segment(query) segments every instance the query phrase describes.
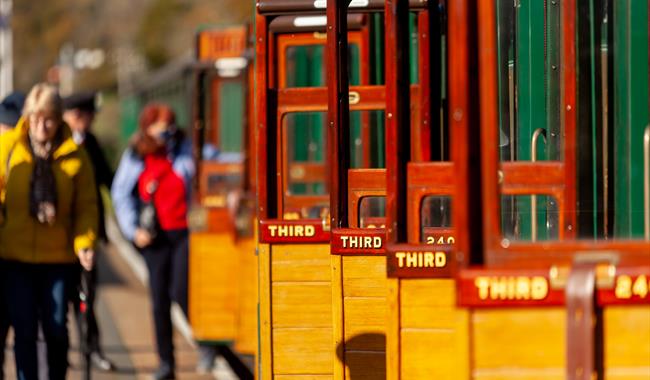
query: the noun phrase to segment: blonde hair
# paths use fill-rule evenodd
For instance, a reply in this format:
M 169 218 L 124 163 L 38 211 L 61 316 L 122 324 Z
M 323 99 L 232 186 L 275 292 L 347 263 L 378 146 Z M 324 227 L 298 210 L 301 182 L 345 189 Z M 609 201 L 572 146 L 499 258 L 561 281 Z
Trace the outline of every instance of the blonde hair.
M 24 117 L 28 117 L 33 114 L 44 112 L 51 113 L 58 121 L 62 120 L 62 111 L 63 113 L 62 101 L 57 88 L 55 86 L 45 83 L 38 83 L 31 89 L 26 99 L 22 114 Z

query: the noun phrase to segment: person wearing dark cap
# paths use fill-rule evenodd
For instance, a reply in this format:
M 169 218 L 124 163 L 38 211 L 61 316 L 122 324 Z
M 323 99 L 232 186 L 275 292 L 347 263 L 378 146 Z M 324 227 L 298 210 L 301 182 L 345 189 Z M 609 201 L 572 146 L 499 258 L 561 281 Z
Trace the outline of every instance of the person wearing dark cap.
M 25 99 L 25 95 L 20 92 L 13 92 L 0 102 L 0 135 L 13 130 L 15 126 L 18 122 L 21 116 Z M 0 289 L 0 380 L 4 380 L 4 360 L 5 344 L 8 331 L 10 325 L 6 308 L 5 302 L 2 296 L 5 293 Z M 3 263 L 0 263 L 0 278 L 4 278 L 3 271 L 4 267 Z
M 0 104 L 0 135 L 14 128 L 20 118 L 25 99 L 25 95 L 20 92 L 13 92 L 6 97 Z
M 101 185 L 110 190 L 113 178 L 113 172 L 107 162 L 96 138 L 90 130 L 97 110 L 96 103 L 96 94 L 92 92 L 80 92 L 63 99 L 63 119 L 70 127 L 75 142 L 86 149 L 95 172 L 95 176 L 99 216 L 98 227 L 98 236 L 103 242 L 107 240 L 104 221 L 104 207 L 100 193 Z M 104 355 L 100 345 L 100 335 L 94 311 L 94 303 L 96 283 L 96 265 L 90 273 L 90 293 L 87 304 L 89 305 L 87 313 L 88 323 L 88 329 L 91 353 L 91 362 L 98 368 L 105 371 L 115 370 L 115 365 Z M 80 327 L 81 315 L 79 307 L 79 297 L 73 297 L 75 304 L 75 312 L 77 316 L 77 322 Z

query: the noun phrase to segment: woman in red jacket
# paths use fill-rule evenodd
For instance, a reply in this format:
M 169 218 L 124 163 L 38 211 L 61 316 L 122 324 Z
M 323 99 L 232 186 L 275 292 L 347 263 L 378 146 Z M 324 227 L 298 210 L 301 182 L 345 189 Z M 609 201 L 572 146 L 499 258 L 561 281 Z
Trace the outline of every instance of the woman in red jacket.
M 195 171 L 189 142 L 175 125 L 175 115 L 169 107 L 161 104 L 150 104 L 143 109 L 139 121 L 139 130 L 134 137 L 130 147 L 123 155 L 112 186 L 112 196 L 117 218 L 123 234 L 137 246 L 143 255 L 148 269 L 158 354 L 160 359 L 160 366 L 153 378 L 157 379 L 173 379 L 175 366 L 172 337 L 171 302 L 175 301 L 187 315 L 188 303 L 188 253 L 189 249 L 187 215 L 191 181 Z

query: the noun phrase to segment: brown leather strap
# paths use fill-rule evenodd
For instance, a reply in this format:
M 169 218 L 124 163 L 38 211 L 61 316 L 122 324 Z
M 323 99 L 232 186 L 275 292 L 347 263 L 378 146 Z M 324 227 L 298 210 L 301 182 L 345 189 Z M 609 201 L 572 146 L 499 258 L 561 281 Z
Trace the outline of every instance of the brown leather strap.
M 596 284 L 596 263 L 576 263 L 572 269 L 567 282 L 566 290 L 567 322 L 567 380 L 584 380 L 603 379 L 602 367 L 603 363 L 602 348 L 602 318 L 597 306 L 595 298 Z

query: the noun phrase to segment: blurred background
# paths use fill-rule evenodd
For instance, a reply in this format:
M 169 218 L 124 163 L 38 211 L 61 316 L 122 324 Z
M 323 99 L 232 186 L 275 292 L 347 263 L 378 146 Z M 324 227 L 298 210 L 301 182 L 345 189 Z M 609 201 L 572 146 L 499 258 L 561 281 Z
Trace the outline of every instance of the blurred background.
M 94 129 L 111 163 L 115 165 L 125 141 L 120 136 L 120 126 L 114 123 L 124 117 L 117 94 L 128 94 L 136 84 L 138 80 L 176 60 L 191 57 L 195 34 L 201 26 L 239 24 L 250 21 L 254 7 L 253 1 L 241 0 L 66 0 L 0 0 L 2 36 L 0 62 L 6 75 L 11 75 L 11 61 L 13 61 L 13 86 L 9 86 L 4 79 L 0 96 L 4 97 L 12 89 L 27 92 L 34 83 L 46 80 L 60 83 L 63 95 L 82 90 L 96 90 L 102 93 L 102 105 Z

